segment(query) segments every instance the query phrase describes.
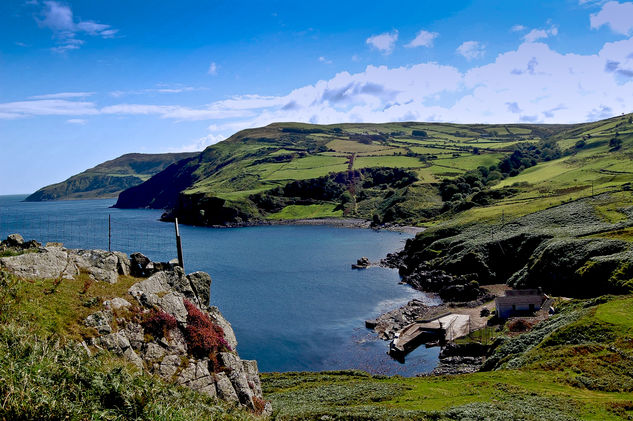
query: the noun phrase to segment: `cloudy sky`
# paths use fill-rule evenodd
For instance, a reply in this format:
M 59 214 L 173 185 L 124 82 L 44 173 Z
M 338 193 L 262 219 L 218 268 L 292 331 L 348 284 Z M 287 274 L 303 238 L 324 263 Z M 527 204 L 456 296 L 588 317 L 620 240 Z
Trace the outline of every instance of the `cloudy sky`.
M 538 1 L 534 0 L 410 1 L 193 1 L 87 0 L 65 1 L 41 0 L 5 0 L 0 3 L 0 194 L 27 193 L 125 153 L 200 150 L 244 128 L 261 126 L 277 121 L 298 121 L 318 123 L 408 121 L 435 121 L 473 123 L 512 122 L 565 123 L 595 120 L 633 111 L 633 2 L 584 0 Z

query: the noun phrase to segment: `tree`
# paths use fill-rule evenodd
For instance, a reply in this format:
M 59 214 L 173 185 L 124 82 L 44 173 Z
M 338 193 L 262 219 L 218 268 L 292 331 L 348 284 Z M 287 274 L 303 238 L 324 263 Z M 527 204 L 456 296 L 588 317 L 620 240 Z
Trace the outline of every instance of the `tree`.
M 412 136 L 421 137 L 427 137 L 427 132 L 423 130 L 413 130 L 412 132 Z
M 611 151 L 619 150 L 622 144 L 622 140 L 619 138 L 614 136 L 614 137 L 610 139 L 609 144 L 610 148 L 611 146 Z

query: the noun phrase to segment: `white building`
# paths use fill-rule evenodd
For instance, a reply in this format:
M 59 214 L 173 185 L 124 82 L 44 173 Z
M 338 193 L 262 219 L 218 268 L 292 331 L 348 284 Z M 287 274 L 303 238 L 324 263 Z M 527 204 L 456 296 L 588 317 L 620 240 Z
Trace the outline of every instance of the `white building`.
M 546 298 L 540 289 L 523 289 L 519 290 L 510 290 L 506 291 L 505 296 L 495 298 L 496 313 L 497 317 L 503 319 L 516 315 L 533 313 L 541 309 L 541 307 Z

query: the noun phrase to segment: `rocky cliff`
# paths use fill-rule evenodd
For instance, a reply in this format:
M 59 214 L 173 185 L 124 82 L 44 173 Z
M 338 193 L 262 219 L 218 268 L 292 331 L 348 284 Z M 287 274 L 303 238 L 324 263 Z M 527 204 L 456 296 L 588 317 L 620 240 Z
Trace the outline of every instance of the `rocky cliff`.
M 140 369 L 202 393 L 246 407 L 256 413 L 270 413 L 271 407 L 263 399 L 261 385 L 256 360 L 241 360 L 237 352 L 237 341 L 231 325 L 222 315 L 218 308 L 209 306 L 211 277 L 202 271 L 186 274 L 176 264 L 153 262 L 138 252 L 129 257 L 123 253 L 98 250 L 82 250 L 66 249 L 60 244 L 50 243 L 43 247 L 35 241 L 25 242 L 21 236 L 13 234 L 0 244 L 0 250 L 5 257 L 0 258 L 0 269 L 10 272 L 23 279 L 56 279 L 61 282 L 81 275 L 94 282 L 116 284 L 121 276 L 137 280 L 127 289 L 127 293 L 95 304 L 94 311 L 82 321 L 90 333 L 81 344 L 87 353 L 109 352 L 122 357 Z

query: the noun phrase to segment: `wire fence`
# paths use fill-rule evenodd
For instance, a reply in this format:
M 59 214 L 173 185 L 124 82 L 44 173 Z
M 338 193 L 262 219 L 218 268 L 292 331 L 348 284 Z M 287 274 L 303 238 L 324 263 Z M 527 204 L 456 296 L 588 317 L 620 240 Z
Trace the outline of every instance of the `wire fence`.
M 89 214 L 68 216 L 57 214 L 32 214 L 15 212 L 0 209 L 0 239 L 4 239 L 9 235 L 15 233 L 21 234 L 25 240 L 35 240 L 43 244 L 50 242 L 61 242 L 67 248 L 121 251 L 128 254 L 139 251 L 154 260 L 166 261 L 176 257 L 176 246 L 173 225 L 165 223 L 141 221 L 132 221 L 126 218 L 108 214 L 94 215 Z

